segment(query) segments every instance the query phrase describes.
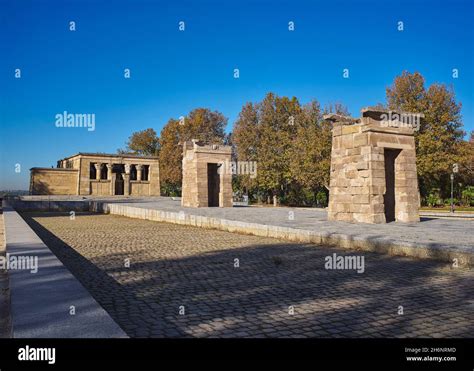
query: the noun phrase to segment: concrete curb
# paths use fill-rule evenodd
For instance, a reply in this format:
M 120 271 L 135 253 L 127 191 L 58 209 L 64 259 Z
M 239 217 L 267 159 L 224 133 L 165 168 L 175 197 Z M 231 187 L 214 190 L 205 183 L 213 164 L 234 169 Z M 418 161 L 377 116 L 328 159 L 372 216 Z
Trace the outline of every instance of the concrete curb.
M 338 233 L 332 233 L 269 225 L 216 218 L 180 212 L 174 212 L 128 206 L 119 204 L 91 201 L 90 211 L 99 212 L 128 217 L 154 221 L 171 223 L 225 231 L 287 240 L 295 242 L 311 243 L 316 245 L 333 246 L 354 250 L 376 252 L 396 256 L 406 256 L 426 259 L 432 259 L 452 263 L 456 262 L 459 266 L 474 266 L 474 254 L 467 251 L 462 251 L 462 248 L 451 248 L 443 246 L 439 246 L 435 243 L 431 244 L 411 243 L 401 243 L 385 238 L 369 238 L 361 236 Z

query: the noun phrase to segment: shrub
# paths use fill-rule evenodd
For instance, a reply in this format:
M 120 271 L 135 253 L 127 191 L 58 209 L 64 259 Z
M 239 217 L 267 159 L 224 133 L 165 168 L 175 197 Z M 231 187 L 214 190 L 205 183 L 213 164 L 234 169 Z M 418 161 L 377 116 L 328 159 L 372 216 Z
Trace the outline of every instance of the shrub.
M 171 197 L 180 197 L 181 195 L 181 187 L 177 185 L 170 183 L 163 183 L 161 186 L 161 195 Z
M 448 198 L 444 200 L 444 205 L 448 206 L 451 205 L 451 200 L 452 199 Z M 458 199 L 454 198 L 453 199 L 453 204 L 456 205 L 460 205 L 460 201 Z
M 316 195 L 316 199 L 318 206 L 326 207 L 327 205 L 327 196 L 325 192 L 323 191 L 319 191 Z
M 474 206 L 474 186 L 467 186 L 462 192 L 462 198 L 463 204 L 467 205 L 468 206 Z
M 428 206 L 432 207 L 436 207 L 437 206 L 442 205 L 442 200 L 436 194 L 430 193 L 426 198 L 426 202 Z

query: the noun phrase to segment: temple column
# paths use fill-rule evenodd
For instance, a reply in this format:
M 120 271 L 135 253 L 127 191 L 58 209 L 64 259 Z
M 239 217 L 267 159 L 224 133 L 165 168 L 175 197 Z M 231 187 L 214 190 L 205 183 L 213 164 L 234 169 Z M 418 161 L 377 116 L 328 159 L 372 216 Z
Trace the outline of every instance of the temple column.
M 141 181 L 142 179 L 142 173 L 143 165 L 136 165 L 137 173 L 137 181 Z
M 115 188 L 116 178 L 116 174 L 114 173 L 111 174 L 110 191 L 110 195 L 115 195 Z
M 124 165 L 125 169 L 125 173 L 123 174 L 124 184 L 124 195 L 128 196 L 129 194 L 130 196 L 130 167 L 129 163 Z
M 101 168 L 102 163 L 95 163 L 94 165 L 96 172 L 96 180 L 100 180 Z
M 110 163 L 108 163 L 106 164 L 107 168 L 107 179 L 110 180 L 112 179 L 112 164 Z
M 115 182 L 115 178 L 113 173 L 112 172 L 113 165 L 112 163 L 108 163 L 106 164 L 107 168 L 107 179 L 110 181 L 109 190 L 110 195 L 114 195 L 115 191 L 114 188 Z

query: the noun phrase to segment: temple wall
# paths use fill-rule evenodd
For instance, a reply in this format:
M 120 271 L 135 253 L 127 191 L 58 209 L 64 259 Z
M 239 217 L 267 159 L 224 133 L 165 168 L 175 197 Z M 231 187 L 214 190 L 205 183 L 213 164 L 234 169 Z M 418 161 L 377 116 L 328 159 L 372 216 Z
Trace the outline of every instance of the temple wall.
M 127 196 L 131 195 L 140 196 L 160 196 L 159 166 L 158 159 L 154 157 L 150 157 L 91 154 L 79 154 L 74 156 L 58 161 L 58 168 L 50 169 L 46 172 L 40 168 L 32 168 L 31 173 L 31 192 L 38 192 L 33 194 L 58 194 L 81 195 L 110 196 L 118 194 Z M 117 187 L 116 179 L 123 178 L 123 187 Z M 132 168 L 135 172 L 137 178 L 130 181 Z M 91 163 L 95 170 L 95 176 L 91 177 Z M 148 169 L 148 178 L 145 177 L 145 169 Z M 64 175 L 74 171 L 74 176 Z M 102 168 L 104 172 L 103 177 L 100 176 Z M 119 188 L 123 188 L 120 193 L 116 193 Z
M 30 183 L 30 194 L 35 195 L 75 195 L 77 182 L 78 172 L 77 170 L 67 169 L 61 169 L 53 168 L 49 169 L 45 168 L 34 168 L 31 170 Z

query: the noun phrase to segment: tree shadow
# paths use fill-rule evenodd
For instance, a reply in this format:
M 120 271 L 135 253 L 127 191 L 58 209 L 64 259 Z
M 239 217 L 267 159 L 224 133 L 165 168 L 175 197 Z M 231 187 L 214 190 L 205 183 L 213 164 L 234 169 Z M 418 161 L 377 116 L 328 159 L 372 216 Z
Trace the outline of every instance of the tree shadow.
M 130 337 L 445 337 L 468 337 L 474 333 L 473 307 L 469 303 L 474 297 L 474 274 L 468 269 L 452 270 L 444 263 L 304 244 L 288 243 L 275 240 L 274 244 L 256 244 L 239 248 L 225 249 L 169 259 L 149 258 L 149 252 L 140 250 L 132 253 L 104 252 L 89 260 L 33 219 L 35 213 L 23 217 L 29 225 Z M 365 272 L 360 274 L 353 270 L 325 270 L 325 258 L 335 253 L 342 256 L 353 255 L 365 256 Z M 130 268 L 123 263 L 131 258 Z

